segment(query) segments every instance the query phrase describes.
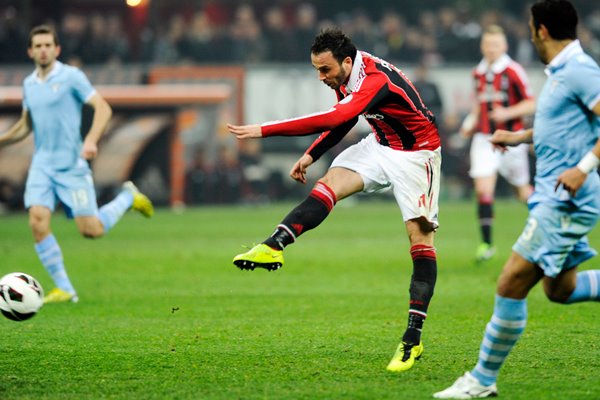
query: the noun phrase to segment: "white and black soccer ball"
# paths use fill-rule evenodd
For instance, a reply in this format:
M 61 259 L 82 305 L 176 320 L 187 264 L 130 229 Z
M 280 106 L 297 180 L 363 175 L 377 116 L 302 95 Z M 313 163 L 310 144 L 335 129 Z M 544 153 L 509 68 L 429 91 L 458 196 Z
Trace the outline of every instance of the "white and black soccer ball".
M 0 310 L 5 317 L 14 321 L 21 321 L 26 320 L 34 316 L 43 305 L 43 299 L 44 295 L 42 287 L 38 281 L 30 275 L 19 272 L 12 272 L 0 278 Z

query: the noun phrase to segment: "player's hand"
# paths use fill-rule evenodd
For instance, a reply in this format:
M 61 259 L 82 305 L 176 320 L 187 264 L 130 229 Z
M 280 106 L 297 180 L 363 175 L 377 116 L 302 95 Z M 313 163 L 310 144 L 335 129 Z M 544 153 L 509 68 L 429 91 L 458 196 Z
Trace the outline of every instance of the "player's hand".
M 507 121 L 511 119 L 511 117 L 506 107 L 504 107 L 496 105 L 490 113 L 489 116 L 494 122 L 503 122 Z
M 257 124 L 249 125 L 237 125 L 227 124 L 227 127 L 230 133 L 234 134 L 238 139 L 257 138 L 262 138 L 262 131 L 261 126 Z
M 521 143 L 519 135 L 512 131 L 504 130 L 499 129 L 495 131 L 489 140 L 492 144 L 494 148 L 502 152 L 505 152 L 509 146 L 515 146 Z
M 306 184 L 306 171 L 309 166 L 313 163 L 313 157 L 305 153 L 294 165 L 291 170 L 289 175 L 295 180 L 303 184 Z
M 86 160 L 90 160 L 94 159 L 97 155 L 98 149 L 96 144 L 90 141 L 84 141 L 83 144 L 81 153 L 81 157 L 85 159 Z
M 587 175 L 578 168 L 574 167 L 564 171 L 563 173 L 559 175 L 555 188 L 555 192 L 562 185 L 564 189 L 568 191 L 573 197 L 584 183 L 587 177 Z
M 468 138 L 472 137 L 476 130 L 477 126 L 477 117 L 476 117 L 472 114 L 468 114 L 463 121 L 460 128 L 459 129 L 459 134 L 464 138 Z

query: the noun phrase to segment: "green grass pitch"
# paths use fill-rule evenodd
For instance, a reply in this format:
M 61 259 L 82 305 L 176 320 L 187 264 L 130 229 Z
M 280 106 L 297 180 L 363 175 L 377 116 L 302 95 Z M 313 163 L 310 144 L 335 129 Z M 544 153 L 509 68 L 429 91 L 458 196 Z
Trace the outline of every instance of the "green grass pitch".
M 94 241 L 81 239 L 74 224 L 55 213 L 53 227 L 64 254 L 70 275 L 80 294 L 80 304 L 45 305 L 33 319 L 18 323 L 0 318 L 0 399 L 428 399 L 474 365 L 484 327 L 492 312 L 495 281 L 526 218 L 526 206 L 513 202 L 500 202 L 496 207 L 495 239 L 499 251 L 495 260 L 478 266 L 471 261 L 478 242 L 474 203 L 441 203 L 440 230 L 436 237 L 439 271 L 436 291 L 424 329 L 425 354 L 410 372 L 396 375 L 384 370 L 406 326 L 411 263 L 402 218 L 394 202 L 341 203 L 319 228 L 307 233 L 286 250 L 286 265 L 277 272 L 237 270 L 231 263 L 232 256 L 243 250 L 240 246 L 263 240 L 293 205 L 287 204 L 264 207 L 217 207 L 190 209 L 179 215 L 163 209 L 151 221 L 129 213 L 107 237 Z M 524 336 L 506 362 L 498 385 L 501 399 L 600 399 L 600 334 L 597 302 L 566 306 L 549 303 L 538 286 L 529 297 L 529 320 Z M 52 283 L 36 258 L 25 214 L 0 216 L 0 274 L 21 270 L 34 275 L 48 291 Z M 600 267 L 599 258 L 582 265 L 582 269 Z M 593 246 L 600 247 L 598 228 L 590 237 Z

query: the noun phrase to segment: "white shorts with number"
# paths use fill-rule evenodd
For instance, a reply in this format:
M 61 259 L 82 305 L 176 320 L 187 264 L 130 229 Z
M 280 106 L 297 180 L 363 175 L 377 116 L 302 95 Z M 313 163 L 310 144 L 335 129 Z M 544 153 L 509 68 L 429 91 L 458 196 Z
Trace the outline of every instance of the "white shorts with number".
M 441 157 L 441 148 L 435 150 L 399 151 L 379 144 L 372 133 L 360 142 L 346 149 L 333 160 L 331 167 L 342 167 L 356 172 L 361 176 L 364 183 L 363 191 L 371 193 L 391 186 L 391 188 L 402 213 L 404 221 L 424 216 L 436 229 L 438 225 L 438 204 L 440 181 Z
M 514 147 L 509 147 L 505 153 L 495 150 L 489 140 L 490 134 L 477 133 L 473 136 L 470 151 L 470 159 L 471 167 L 469 172 L 470 178 L 479 178 L 493 176 L 497 173 L 501 174 L 512 186 L 522 186 L 530 183 L 530 179 L 528 155 L 528 145 L 524 144 Z

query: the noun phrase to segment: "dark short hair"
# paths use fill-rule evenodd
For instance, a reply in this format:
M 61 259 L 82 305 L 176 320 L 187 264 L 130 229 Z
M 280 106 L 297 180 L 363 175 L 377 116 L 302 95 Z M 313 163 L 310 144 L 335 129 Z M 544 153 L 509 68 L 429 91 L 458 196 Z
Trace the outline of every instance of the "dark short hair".
M 54 40 L 54 44 L 59 47 L 59 41 L 58 36 L 56 30 L 52 27 L 48 25 L 39 25 L 33 28 L 32 28 L 29 34 L 28 45 L 29 48 L 31 48 L 33 43 L 32 41 L 34 36 L 40 34 L 50 34 L 52 35 Z
M 322 30 L 315 38 L 311 48 L 311 54 L 319 54 L 324 52 L 331 51 L 335 59 L 341 64 L 346 57 L 350 57 L 354 60 L 357 52 L 357 48 L 352 42 L 350 38 L 338 27 L 330 27 Z
M 551 37 L 556 40 L 573 39 L 577 39 L 577 31 L 578 17 L 577 12 L 571 2 L 564 0 L 546 0 L 535 3 L 531 7 L 531 13 L 534 27 L 537 31 L 542 24 L 546 27 Z

